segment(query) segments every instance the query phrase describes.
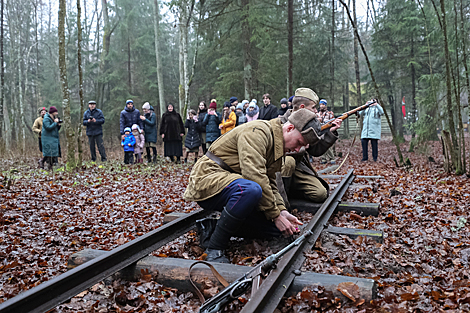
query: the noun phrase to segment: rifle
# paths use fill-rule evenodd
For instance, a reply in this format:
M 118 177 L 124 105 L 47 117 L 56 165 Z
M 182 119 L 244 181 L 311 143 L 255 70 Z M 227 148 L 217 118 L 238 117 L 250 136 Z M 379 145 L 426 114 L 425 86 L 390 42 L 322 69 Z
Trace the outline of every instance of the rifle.
M 244 275 L 233 282 L 220 292 L 208 300 L 203 303 L 199 310 L 199 313 L 216 313 L 221 311 L 225 306 L 245 293 L 252 286 L 252 296 L 258 290 L 262 278 L 266 278 L 272 270 L 276 268 L 277 264 L 281 257 L 294 247 L 299 245 L 308 238 L 307 237 L 313 234 L 311 231 L 307 231 L 293 242 L 275 254 L 271 255 Z
M 336 117 L 325 122 L 321 127 L 321 131 L 323 131 L 332 127 L 333 125 L 333 121 L 339 118 L 339 119 L 343 120 L 347 119 L 350 115 L 356 114 L 360 111 L 367 109 L 371 105 L 378 102 L 377 101 L 376 99 L 371 100 L 373 101 L 368 101 L 366 104 L 349 111 L 342 114 Z

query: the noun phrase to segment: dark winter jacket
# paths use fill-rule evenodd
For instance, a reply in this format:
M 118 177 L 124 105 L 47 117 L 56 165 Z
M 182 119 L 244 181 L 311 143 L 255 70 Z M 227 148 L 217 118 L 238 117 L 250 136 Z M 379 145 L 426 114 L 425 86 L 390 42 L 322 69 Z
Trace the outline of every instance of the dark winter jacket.
M 264 105 L 260 107 L 259 115 L 258 119 L 263 120 L 270 120 L 278 117 L 278 111 L 277 107 L 272 104 L 270 104 L 267 106 Z
M 170 112 L 168 111 L 163 114 L 160 129 L 160 134 L 164 134 L 163 141 L 182 141 L 182 137 L 179 135 L 185 133 L 184 126 L 180 114 L 174 111 Z
M 125 134 L 125 136 L 123 140 L 121 141 L 121 145 L 122 145 L 125 152 L 129 152 L 130 151 L 134 152 L 134 145 L 136 144 L 136 140 L 133 134 L 131 133 L 129 134 Z M 131 146 L 128 145 L 130 144 Z
M 197 148 L 201 145 L 200 136 L 198 130 L 199 122 L 200 121 L 196 122 L 192 119 L 187 119 L 185 123 L 185 128 L 188 128 L 188 131 L 186 135 L 185 142 L 185 147 L 189 149 L 193 149 Z
M 212 142 L 216 140 L 220 135 L 220 131 L 219 126 L 222 120 L 222 115 L 216 112 L 215 111 L 216 115 L 212 115 L 208 114 L 204 117 L 203 124 L 206 125 L 206 142 Z
M 83 125 L 87 127 L 86 134 L 88 136 L 93 136 L 102 135 L 103 133 L 102 128 L 102 124 L 106 123 L 105 122 L 105 119 L 103 114 L 101 110 L 100 109 L 96 109 L 92 110 L 88 109 L 84 114 L 83 119 Z M 95 118 L 96 122 L 88 122 L 89 119 L 92 119 Z
M 278 111 L 278 116 L 282 116 L 287 112 L 288 108 L 286 105 L 286 108 L 282 108 L 282 106 Z
M 157 141 L 157 130 L 156 126 L 157 122 L 156 115 L 153 111 L 151 106 L 150 112 L 145 114 L 145 118 L 146 118 L 143 122 L 144 125 L 145 139 L 146 142 L 151 142 L 156 143 Z
M 144 128 L 143 123 L 143 122 L 140 118 L 140 113 L 134 106 L 132 109 L 128 109 L 126 105 L 125 110 L 121 111 L 120 118 L 120 131 L 121 135 L 124 134 L 124 129 L 127 127 L 131 128 L 133 124 L 137 124 L 142 129 Z
M 199 133 L 206 133 L 206 126 L 203 122 L 205 117 L 207 114 L 207 109 L 203 109 L 205 110 L 199 112 L 198 117 L 198 129 Z
M 59 131 L 61 126 L 53 121 L 53 117 L 47 113 L 46 113 L 43 120 L 43 125 L 41 133 L 41 137 L 43 152 L 43 157 L 60 157 L 60 148 Z

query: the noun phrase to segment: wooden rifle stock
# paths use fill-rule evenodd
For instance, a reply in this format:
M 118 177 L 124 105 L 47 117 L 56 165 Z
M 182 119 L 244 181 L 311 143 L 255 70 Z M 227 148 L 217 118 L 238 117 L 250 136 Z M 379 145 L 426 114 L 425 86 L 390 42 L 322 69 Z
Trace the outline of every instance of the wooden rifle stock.
M 329 120 L 324 123 L 321 127 L 321 131 L 323 131 L 332 127 L 333 125 L 333 121 L 339 118 L 339 119 L 344 120 L 351 116 L 352 115 L 358 112 L 366 109 L 372 104 L 377 103 L 377 101 L 375 99 L 373 102 L 369 102 L 364 105 L 361 106 L 347 112 L 346 112 L 339 116 Z

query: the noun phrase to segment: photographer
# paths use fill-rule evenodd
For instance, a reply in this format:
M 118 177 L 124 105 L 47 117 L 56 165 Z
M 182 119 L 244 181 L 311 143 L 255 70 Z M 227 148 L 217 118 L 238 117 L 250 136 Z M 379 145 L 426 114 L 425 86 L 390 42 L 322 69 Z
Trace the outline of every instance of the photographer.
M 83 125 L 87 127 L 86 133 L 88 137 L 92 161 L 95 162 L 96 160 L 96 155 L 95 142 L 101 157 L 101 161 L 104 162 L 106 161 L 106 154 L 103 141 L 103 136 L 102 125 L 105 121 L 104 115 L 100 109 L 96 109 L 96 102 L 92 100 L 88 102 L 89 108 L 84 114 L 83 119 Z
M 62 121 L 58 116 L 58 112 L 57 107 L 51 106 L 48 113 L 46 113 L 43 120 L 43 124 L 41 134 L 42 145 L 44 160 L 45 164 L 48 164 L 50 170 L 52 169 L 55 158 L 61 157 L 59 133 Z

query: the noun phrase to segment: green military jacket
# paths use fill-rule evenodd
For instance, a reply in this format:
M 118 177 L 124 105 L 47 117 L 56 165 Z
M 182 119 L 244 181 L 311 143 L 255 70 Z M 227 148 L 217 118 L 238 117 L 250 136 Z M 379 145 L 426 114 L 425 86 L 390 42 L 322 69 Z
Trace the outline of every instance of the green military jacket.
M 217 164 L 206 156 L 202 157 L 194 166 L 190 175 L 188 186 L 184 194 L 184 198 L 189 201 L 203 201 L 219 193 L 234 180 L 242 178 L 258 183 L 262 189 L 262 197 L 258 204 L 260 209 L 269 221 L 278 217 L 281 211 L 286 209 L 284 202 L 277 188 L 275 172 L 280 172 L 284 155 L 284 143 L 281 120 L 277 119 L 268 121 L 258 120 L 247 123 L 237 127 L 219 138 L 211 145 L 209 150 L 224 161 L 235 173 L 231 173 L 223 169 Z

